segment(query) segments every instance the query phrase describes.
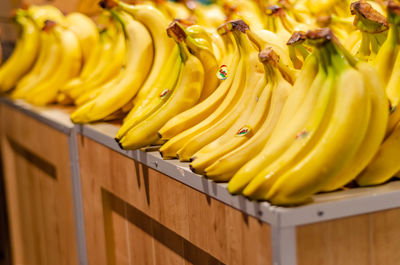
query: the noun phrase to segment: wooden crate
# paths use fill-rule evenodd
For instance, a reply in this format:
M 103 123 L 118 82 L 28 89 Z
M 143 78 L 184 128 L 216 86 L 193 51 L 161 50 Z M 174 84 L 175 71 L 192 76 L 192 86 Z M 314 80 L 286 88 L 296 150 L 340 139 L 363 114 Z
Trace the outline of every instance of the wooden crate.
M 230 196 L 226 190 L 226 184 L 215 183 L 190 172 L 186 164 L 175 161 L 164 161 L 157 152 L 122 151 L 112 139 L 118 127 L 108 124 L 78 126 L 78 140 L 88 256 L 88 264 L 245 264 L 302 265 L 375 265 L 385 264 L 400 265 L 400 211 L 400 180 L 377 187 L 347 190 L 317 195 L 312 204 L 291 208 L 274 207 L 265 202 L 252 202 L 240 196 Z
M 187 165 L 174 160 L 165 162 L 157 152 L 129 151 L 121 150 L 113 139 L 118 127 L 111 124 L 85 125 L 64 129 L 68 114 L 47 109 L 43 111 L 30 110 L 26 107 L 22 114 L 17 104 L 9 102 L 1 107 L 1 142 L 3 159 L 6 165 L 6 192 L 10 214 L 11 231 L 15 264 L 70 264 L 67 260 L 83 265 L 148 264 L 225 264 L 318 265 L 400 265 L 400 180 L 377 187 L 354 189 L 316 195 L 312 204 L 290 208 L 275 207 L 265 202 L 250 201 L 241 196 L 231 196 L 226 189 L 226 184 L 216 183 L 190 172 Z M 47 120 L 52 120 L 52 126 L 48 126 Z M 72 187 L 68 176 L 72 174 Z M 76 237 L 73 222 L 75 215 Z
M 47 125 L 35 118 L 8 104 L 1 104 L 1 151 L 4 168 L 4 175 L 11 240 L 12 255 L 13 263 L 17 265 L 73 265 L 78 264 L 77 247 L 74 215 L 69 153 L 69 135 Z
M 88 265 L 115 264 L 250 264 L 271 264 L 270 226 L 185 185 L 144 165 L 122 155 L 81 135 L 78 140 L 82 186 L 88 260 Z

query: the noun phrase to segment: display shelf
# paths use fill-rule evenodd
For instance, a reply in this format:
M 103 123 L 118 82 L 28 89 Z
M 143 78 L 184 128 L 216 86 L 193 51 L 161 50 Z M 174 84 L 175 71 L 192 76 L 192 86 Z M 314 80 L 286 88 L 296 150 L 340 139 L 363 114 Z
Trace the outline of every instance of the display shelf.
M 93 125 L 76 125 L 79 133 L 120 153 L 144 164 L 218 200 L 258 219 L 264 222 L 281 227 L 302 225 L 355 215 L 394 208 L 400 207 L 400 181 L 393 181 L 389 183 L 375 187 L 361 188 L 355 188 L 314 195 L 312 203 L 306 205 L 294 207 L 278 207 L 271 205 L 267 202 L 260 202 L 252 201 L 240 195 L 232 195 L 228 192 L 226 183 L 217 183 L 192 172 L 189 168 L 189 163 L 183 163 L 176 160 L 163 160 L 158 151 L 147 152 L 140 150 L 127 151 L 121 149 L 114 139 L 119 126 L 108 123 L 100 123 Z
M 128 261 L 138 253 L 145 253 L 141 258 L 155 262 L 155 255 L 169 253 L 172 260 L 183 257 L 186 264 L 200 264 L 191 261 L 206 260 L 212 264 L 251 264 L 295 265 L 366 264 L 400 264 L 400 254 L 396 248 L 400 243 L 400 228 L 397 224 L 400 219 L 400 180 L 375 187 L 350 189 L 315 195 L 311 204 L 295 207 L 275 207 L 266 202 L 254 202 L 242 196 L 228 194 L 225 183 L 216 183 L 191 172 L 187 164 L 174 160 L 163 160 L 157 151 L 145 152 L 141 150 L 126 151 L 121 149 L 113 138 L 120 126 L 109 123 L 101 123 L 86 125 L 73 125 L 69 120 L 69 109 L 33 107 L 21 101 L 13 101 L 2 98 L 0 103 L 68 136 L 69 169 L 72 175 L 73 196 L 79 264 L 109 264 L 122 260 Z M 144 244 L 151 244 L 158 252 L 151 258 L 145 249 L 138 251 L 135 238 Z M 137 186 L 136 179 L 146 183 L 143 171 L 148 172 L 150 194 Z M 247 247 L 252 238 L 256 239 L 258 248 Z M 158 229 L 158 234 L 143 225 L 148 222 L 152 223 L 152 229 Z M 148 199 L 159 202 L 150 207 Z M 178 245 L 169 245 L 168 240 L 175 240 Z M 212 246 L 216 241 L 220 245 L 215 251 Z M 177 208 L 171 211 L 167 206 Z M 238 230 L 240 235 L 232 236 Z M 225 240 L 226 247 L 220 244 Z M 194 204 L 188 204 L 192 199 Z M 199 220 L 193 220 L 195 215 Z
M 73 124 L 66 119 L 65 111 L 49 108 L 35 108 L 21 101 L 15 102 L 2 97 L 0 106 L 1 110 L 1 153 L 4 169 L 5 190 L 10 228 L 10 236 L 13 264 L 48 265 L 58 264 L 71 265 L 79 264 L 78 253 L 78 234 L 76 230 L 74 200 L 71 155 L 69 151 L 74 144 L 71 140 L 72 132 L 74 128 Z

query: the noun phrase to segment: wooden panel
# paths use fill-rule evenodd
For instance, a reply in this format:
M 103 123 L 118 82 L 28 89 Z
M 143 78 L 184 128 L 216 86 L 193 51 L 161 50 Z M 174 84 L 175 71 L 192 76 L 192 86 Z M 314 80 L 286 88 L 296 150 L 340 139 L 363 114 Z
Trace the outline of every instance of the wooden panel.
M 370 260 L 370 252 L 369 215 L 361 215 L 359 216 L 324 222 L 303 226 L 297 228 L 297 252 L 299 265 L 334 265 L 341 264 L 368 265 Z
M 372 257 L 373 264 L 383 264 L 400 265 L 400 209 L 394 209 L 392 210 L 384 211 L 371 214 L 371 238 L 373 254 Z
M 400 209 L 394 209 L 379 212 L 313 224 L 302 226 L 297 228 L 297 252 L 299 265 L 333 265 L 337 264 L 372 265 L 388 264 L 393 265 L 400 265 Z
M 87 240 L 88 260 L 90 265 L 115 264 L 249 264 L 271 264 L 270 228 L 267 224 L 259 222 L 255 219 L 240 212 L 158 172 L 105 147 L 83 136 L 79 136 L 78 141 L 84 210 L 85 226 Z
M 45 265 L 63 264 L 68 265 L 78 263 L 76 244 L 76 239 L 73 209 L 73 202 L 67 136 L 5 105 L 2 105 L 1 118 L 1 144 L 7 204 L 9 212 L 9 219 L 13 257 L 14 264 Z

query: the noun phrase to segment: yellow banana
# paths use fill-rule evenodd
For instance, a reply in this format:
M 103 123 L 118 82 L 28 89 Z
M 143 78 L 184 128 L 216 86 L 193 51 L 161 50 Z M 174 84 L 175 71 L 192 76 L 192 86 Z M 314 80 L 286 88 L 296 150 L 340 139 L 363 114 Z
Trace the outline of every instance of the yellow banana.
M 75 33 L 79 40 L 80 45 L 82 52 L 84 63 L 88 60 L 93 49 L 97 44 L 99 40 L 99 33 L 96 25 L 90 18 L 85 15 L 81 13 L 76 12 L 72 12 L 66 16 L 66 20 L 68 24 L 68 28 Z
M 144 120 L 157 110 L 161 106 L 165 103 L 173 92 L 178 81 L 182 66 L 182 62 L 181 57 L 179 54 L 179 48 L 177 45 L 174 49 L 173 54 L 174 55 L 167 59 L 169 60 L 163 72 L 167 72 L 170 74 L 170 78 L 165 81 L 164 85 L 165 89 L 161 91 L 158 95 L 154 93 L 158 91 L 155 89 L 149 92 L 147 102 L 146 104 L 142 102 L 138 99 L 133 100 L 134 107 L 133 107 L 125 118 L 123 123 L 120 129 L 114 139 L 120 139 L 132 128 L 139 123 Z M 139 92 L 137 98 L 145 94 Z M 152 98 L 149 96 L 152 95 Z
M 400 169 L 400 160 L 399 162 L 400 154 L 400 122 L 395 127 L 391 133 L 385 140 L 379 148 L 372 160 L 366 168 L 361 173 L 356 179 L 357 183 L 361 186 L 366 186 L 377 185 L 383 183 L 387 181 L 397 173 Z
M 244 188 L 254 175 L 244 175 L 238 174 L 233 177 L 235 173 L 253 157 L 260 153 L 274 131 L 277 124 L 281 122 L 281 126 L 293 120 L 293 116 L 297 113 L 300 105 L 303 101 L 306 94 L 318 72 L 318 64 L 315 54 L 311 54 L 306 60 L 301 73 L 293 88 L 290 89 L 291 93 L 287 96 L 288 88 L 284 86 L 280 85 L 275 93 L 273 93 L 270 114 L 267 120 L 256 134 L 250 140 L 240 147 L 228 154 L 206 169 L 207 176 L 224 180 L 231 180 L 228 185 L 228 190 L 232 193 L 237 193 Z M 279 84 L 285 84 L 283 81 Z
M 189 140 L 177 153 L 181 161 L 187 161 L 191 159 L 194 154 L 204 146 L 217 138 L 225 132 L 240 116 L 243 111 L 247 106 L 251 99 L 251 94 L 250 92 L 253 87 L 263 76 L 264 71 L 261 64 L 258 60 L 258 54 L 252 46 L 246 34 L 241 31 L 247 31 L 248 27 L 242 20 L 238 20 L 229 22 L 225 25 L 232 30 L 232 32 L 239 47 L 245 72 L 241 80 L 236 81 L 233 86 L 235 85 L 239 86 L 239 94 L 236 96 L 237 98 L 229 111 L 211 126 Z
M 225 79 L 216 90 L 214 94 L 187 112 L 188 113 L 183 112 L 180 120 L 179 115 L 170 120 L 164 127 L 165 129 L 160 129 L 160 134 L 162 138 L 167 138 L 171 136 L 168 142 L 163 145 L 160 149 L 161 154 L 166 158 L 170 158 L 177 157 L 177 153 L 184 145 L 188 141 L 192 138 L 208 128 L 219 119 L 228 113 L 237 101 L 240 94 L 240 91 L 245 68 L 240 58 L 239 52 L 236 43 L 232 41 L 233 37 L 231 32 L 224 33 L 225 38 L 229 39 L 230 45 L 232 45 L 233 54 L 232 59 L 233 63 L 227 64 Z
M 325 129 L 323 121 L 329 114 L 332 105 L 331 101 L 334 89 L 335 73 L 332 66 L 328 66 L 325 80 L 319 90 L 318 94 L 313 103 L 314 107 L 307 120 L 303 120 L 304 124 L 300 130 L 296 132 L 294 131 L 290 134 L 280 136 L 283 138 L 289 136 L 289 139 L 294 140 L 282 153 L 273 160 L 267 159 L 263 162 L 263 167 L 253 178 L 243 191 L 244 195 L 254 198 L 262 198 L 280 176 L 284 172 L 294 164 L 298 163 L 306 155 L 310 152 L 319 138 L 321 130 Z M 298 120 L 300 115 L 293 116 L 293 120 Z M 328 65 L 323 65 L 319 67 L 325 67 Z M 319 71 L 326 71 L 322 69 Z
M 253 89 L 253 98 L 255 99 L 255 103 L 249 105 L 232 127 L 229 129 L 221 136 L 198 151 L 193 157 L 197 157 L 191 164 L 191 166 L 196 172 L 207 173 L 203 171 L 209 166 L 214 163 L 217 159 L 241 145 L 251 138 L 261 127 L 263 123 L 268 116 L 268 111 L 271 101 L 271 93 L 284 87 L 288 88 L 290 86 L 287 82 L 283 80 L 278 68 L 277 68 L 279 57 L 271 48 L 267 48 L 259 53 L 259 59 L 263 62 L 265 70 L 265 76 Z M 263 86 L 262 93 L 258 92 L 258 86 Z
M 25 91 L 27 91 L 36 84 L 42 80 L 41 77 L 45 76 L 46 72 L 47 72 L 50 65 L 49 61 L 51 61 L 53 56 L 57 57 L 55 51 L 54 53 L 53 47 L 56 46 L 53 34 L 50 34 L 43 29 L 40 34 L 40 48 L 38 57 L 34 65 L 29 73 L 28 73 L 19 80 L 15 88 L 12 92 L 11 96 L 14 98 L 21 98 Z
M 200 97 L 204 79 L 204 71 L 201 62 L 195 56 L 190 53 L 188 49 L 177 34 L 174 28 L 170 28 L 170 33 L 178 43 L 182 58 L 183 64 L 178 83 L 172 94 L 164 105 L 146 119 L 132 128 L 119 142 L 120 146 L 125 149 L 135 149 L 147 146 L 156 142 L 159 140 L 157 133 L 158 131 L 166 122 L 177 114 L 190 108 L 197 103 Z
M 89 60 L 84 66 L 78 81 L 73 81 L 65 86 L 63 90 L 69 97 L 75 100 L 83 94 L 100 87 L 104 84 L 117 77 L 123 66 L 126 54 L 126 46 L 125 37 L 122 29 L 116 24 L 111 24 L 107 29 L 107 30 L 101 33 L 101 39 L 100 44 L 96 47 L 98 51 L 94 51 Z M 97 63 L 92 66 L 91 63 L 93 61 Z M 97 57 L 97 60 L 93 57 Z
M 361 62 L 357 66 L 364 79 L 365 85 L 371 99 L 371 117 L 368 126 L 367 132 L 355 156 L 348 166 L 343 169 L 340 173 L 338 173 L 336 178 L 332 179 L 326 183 L 323 188 L 324 191 L 330 191 L 338 189 L 352 180 L 367 166 L 377 152 L 384 138 L 385 134 L 389 112 L 387 99 L 385 95 L 385 91 L 374 67 L 369 64 Z
M 231 76 L 235 73 L 236 66 L 238 63 L 238 54 L 237 46 L 233 43 L 231 34 L 226 34 L 222 36 L 226 43 L 227 51 L 226 55 L 222 62 L 222 65 L 226 65 L 228 70 L 227 74 L 228 75 L 220 78 L 225 78 L 212 95 L 192 108 L 176 116 L 167 122 L 159 131 L 160 137 L 168 140 L 182 132 L 194 126 L 209 116 L 212 112 L 216 110 L 223 100 L 226 94 L 229 90 L 232 78 Z M 168 151 L 169 147 L 174 141 L 169 141 L 159 150 L 166 157 L 176 157 L 176 150 L 172 152 Z
M 325 82 L 327 75 L 326 71 L 319 70 L 314 80 L 308 80 L 308 87 L 300 87 L 299 84 L 303 85 L 305 81 L 298 83 L 296 82 L 293 89 L 294 92 L 289 97 L 285 105 L 280 118 L 269 139 L 261 151 L 252 159 L 241 168 L 233 177 L 229 185 L 232 192 L 237 192 L 244 188 L 257 174 L 281 155 L 292 143 L 296 141 L 296 136 L 304 130 L 304 126 L 314 112 L 315 107 L 321 88 Z M 304 75 L 300 72 L 300 76 Z
M 342 55 L 338 53 L 334 53 L 331 57 L 337 71 L 341 72 L 338 77 L 332 112 L 327 119 L 327 125 L 313 149 L 297 163 L 281 175 L 266 194 L 257 194 L 257 198 L 266 199 L 277 205 L 289 205 L 303 203 L 311 198 L 312 195 L 317 192 L 327 183 L 332 179 L 337 177 L 341 170 L 349 164 L 359 148 L 367 129 L 370 116 L 371 104 L 369 95 L 365 87 L 362 74 L 358 71 L 350 66 L 346 66 L 347 61 L 344 61 Z M 348 86 L 349 82 L 353 82 L 350 90 Z
M 383 86 L 386 87 L 388 83 L 393 70 L 394 63 L 397 56 L 399 52 L 399 30 L 398 30 L 400 23 L 400 14 L 397 14 L 399 5 L 393 1 L 389 1 L 388 6 L 388 13 L 389 15 L 388 19 L 390 24 L 390 28 L 388 33 L 388 37 L 381 47 L 373 62 L 383 83 Z
M 122 2 L 116 1 L 116 4 L 129 13 L 136 19 L 145 25 L 152 35 L 154 43 L 154 62 L 150 73 L 145 82 L 133 101 L 133 107 L 126 117 L 123 126 L 117 134 L 116 138 L 119 139 L 130 129 L 135 122 L 130 120 L 140 116 L 144 117 L 156 109 L 151 108 L 150 112 L 142 112 L 142 109 L 147 107 L 153 99 L 161 95 L 166 91 L 171 92 L 175 86 L 177 80 L 178 80 L 180 65 L 176 60 L 180 60 L 179 54 L 179 50 L 173 40 L 169 39 L 165 31 L 169 24 L 168 19 L 158 10 L 154 7 L 147 5 L 138 5 L 134 6 L 128 5 Z M 109 4 L 114 1 L 108 1 Z M 171 95 L 167 92 L 167 96 Z
M 114 83 L 113 89 L 104 90 L 97 97 L 81 106 L 71 114 L 71 120 L 76 123 L 84 123 L 101 120 L 126 105 L 136 94 L 141 87 L 147 77 L 151 67 L 153 56 L 153 48 L 151 36 L 145 27 L 140 23 L 136 21 L 129 15 L 123 12 L 116 13 L 116 11 L 112 11 L 124 25 L 124 29 L 126 33 L 127 43 L 127 52 L 125 70 Z
M 82 55 L 77 37 L 72 31 L 62 28 L 62 26 L 57 25 L 51 30 L 56 37 L 56 41 L 59 42 L 61 55 L 58 68 L 54 69 L 50 78 L 39 83 L 24 95 L 24 98 L 29 102 L 35 105 L 45 105 L 54 102 L 56 99 L 60 84 L 64 84 L 79 74 L 81 67 Z
M 39 30 L 32 20 L 24 15 L 18 12 L 14 18 L 20 30 L 20 35 L 17 40 L 16 47 L 13 53 L 9 59 L 0 67 L 0 91 L 5 92 L 11 90 L 15 86 L 19 79 L 29 71 L 34 63 L 36 59 L 37 55 L 39 51 L 40 41 L 40 34 Z
M 230 180 L 235 173 L 247 162 L 253 157 L 260 152 L 268 140 L 276 125 L 281 116 L 288 116 L 293 117 L 297 110 L 289 107 L 296 107 L 295 101 L 299 101 L 305 93 L 307 88 L 311 85 L 312 81 L 317 73 L 317 63 L 316 58 L 313 54 L 308 57 L 304 65 L 304 68 L 298 79 L 292 88 L 283 78 L 278 76 L 281 80 L 278 85 L 272 93 L 271 106 L 268 112 L 268 116 L 263 124 L 253 137 L 249 139 L 246 143 L 227 154 L 219 159 L 213 164 L 206 169 L 206 173 L 209 178 L 221 181 L 225 181 Z M 243 188 L 242 179 L 234 178 L 229 183 L 228 188 L 231 193 L 236 193 Z

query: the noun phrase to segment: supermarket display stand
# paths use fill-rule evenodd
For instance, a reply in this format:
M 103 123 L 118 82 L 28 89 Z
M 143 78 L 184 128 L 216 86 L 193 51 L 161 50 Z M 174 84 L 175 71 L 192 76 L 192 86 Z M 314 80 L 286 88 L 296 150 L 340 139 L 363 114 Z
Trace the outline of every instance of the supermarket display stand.
M 0 97 L 1 131 L 1 144 L 10 232 L 13 264 L 79 264 L 85 264 L 81 257 L 84 253 L 85 241 L 79 236 L 84 234 L 75 229 L 80 227 L 77 221 L 81 220 L 77 207 L 81 204 L 75 200 L 79 197 L 75 186 L 81 182 L 75 178 L 76 164 L 73 160 L 76 147 L 74 127 L 65 112 L 55 108 L 41 108 L 35 107 L 23 101 L 13 101 L 5 97 Z
M 187 163 L 181 163 L 176 160 L 163 160 L 158 152 L 128 151 L 122 150 L 113 138 L 119 126 L 107 123 L 74 126 L 69 122 L 68 113 L 62 110 L 36 108 L 21 102 L 15 102 L 1 98 L 3 114 L 4 105 L 69 136 L 68 144 L 73 195 L 79 264 L 132 264 L 132 260 L 151 260 L 157 264 L 176 264 L 177 260 L 188 264 L 271 264 L 275 265 L 370 264 L 400 264 L 400 225 L 400 181 L 394 181 L 378 187 L 349 189 L 314 196 L 314 202 L 303 206 L 287 208 L 273 206 L 266 202 L 254 202 L 243 197 L 229 194 L 224 183 L 216 183 L 191 172 Z M 157 253 L 162 253 L 163 263 Z M 5 119 L 2 115 L 2 127 Z

